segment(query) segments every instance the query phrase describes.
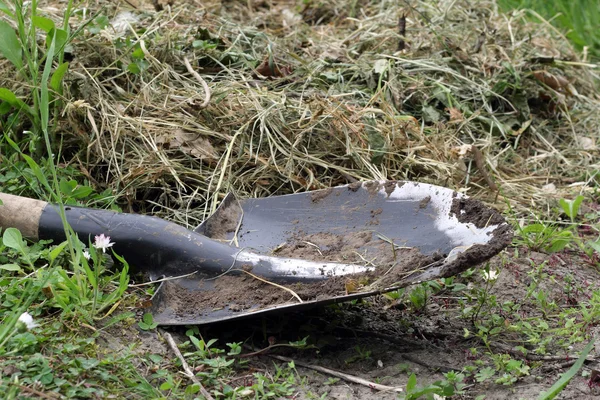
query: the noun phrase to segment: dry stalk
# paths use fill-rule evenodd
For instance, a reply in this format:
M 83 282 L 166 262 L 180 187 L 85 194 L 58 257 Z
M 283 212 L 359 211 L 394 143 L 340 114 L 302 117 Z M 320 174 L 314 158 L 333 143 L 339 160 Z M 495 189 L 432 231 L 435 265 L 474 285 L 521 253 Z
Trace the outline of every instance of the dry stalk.
M 198 385 L 200 389 L 200 393 L 208 400 L 214 400 L 210 393 L 206 390 L 202 384 L 195 375 L 186 361 L 174 340 L 172 336 L 167 332 L 163 330 L 160 330 L 161 333 L 165 338 L 171 349 L 175 354 L 182 364 L 182 368 L 184 369 L 184 373 L 193 383 Z

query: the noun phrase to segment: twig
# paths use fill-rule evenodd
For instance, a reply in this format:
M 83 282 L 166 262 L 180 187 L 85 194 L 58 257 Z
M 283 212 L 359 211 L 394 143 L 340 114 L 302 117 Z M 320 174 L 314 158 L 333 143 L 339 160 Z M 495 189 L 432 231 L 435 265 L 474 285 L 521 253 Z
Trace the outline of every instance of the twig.
M 244 345 L 243 347 L 253 351 L 249 353 L 240 354 L 236 357 L 241 358 L 247 358 L 263 354 L 275 348 L 281 347 L 294 348 L 298 349 L 297 348 L 299 347 L 291 344 L 282 343 L 280 344 L 273 344 L 259 350 L 254 351 L 254 350 L 255 349 L 248 345 Z M 305 348 L 303 349 L 309 348 L 313 348 L 316 346 L 310 345 L 302 348 Z
M 408 354 L 402 353 L 401 356 L 402 357 L 409 361 L 422 366 L 430 370 L 437 371 L 435 370 L 445 373 L 455 370 L 455 369 L 446 366 L 435 364 L 431 364 L 423 361 L 419 359 L 420 358 Z
M 490 189 L 494 192 L 498 192 L 498 188 L 497 186 L 490 176 L 487 170 L 487 166 L 485 162 L 484 157 L 480 149 L 474 145 L 471 146 L 471 151 L 474 157 L 475 163 L 480 172 Z
M 300 303 L 303 303 L 303 300 L 292 290 L 284 286 L 275 283 L 264 279 L 260 277 L 242 269 L 234 269 L 231 271 L 238 271 L 243 272 L 253 277 L 254 278 L 263 282 L 274 286 L 287 291 L 293 295 Z
M 239 231 L 241 227 L 244 217 L 244 211 L 242 207 L 239 207 L 241 212 L 241 216 L 240 217 L 233 236 L 232 240 L 230 242 L 230 246 L 232 242 L 233 243 L 235 244 L 235 247 L 239 247 L 238 237 Z
M 54 392 L 49 392 L 53 394 L 52 395 L 44 393 L 29 387 L 22 385 L 17 385 L 21 390 L 33 394 L 39 398 L 50 399 L 52 400 L 65 398 L 64 397 L 64 396 Z
M 177 357 L 180 360 L 186 376 L 194 383 L 198 385 L 200 389 L 200 393 L 208 400 L 215 400 L 210 394 L 203 386 L 194 374 L 184 358 L 177 345 L 171 335 L 167 332 L 161 329 L 160 332 L 167 341 L 170 347 Z
M 286 357 L 277 355 L 269 355 L 269 357 L 286 362 L 294 362 L 295 365 L 310 369 L 340 378 L 346 381 L 363 385 L 376 390 L 385 391 L 403 392 L 402 388 L 383 385 L 372 382 L 365 379 L 334 370 L 323 367 L 317 365 L 309 364 Z
M 555 355 L 549 355 L 547 356 L 528 353 L 526 354 L 519 350 L 510 347 L 501 343 L 490 343 L 490 347 L 496 348 L 496 349 L 510 354 L 514 356 L 522 357 L 530 361 L 540 361 L 547 362 L 560 361 L 564 361 L 567 363 L 573 360 L 573 364 L 580 356 L 575 354 Z M 588 356 L 585 361 L 595 361 L 594 357 Z
M 543 373 L 547 373 L 552 371 L 559 370 L 569 367 L 570 367 L 577 362 L 577 359 L 571 359 L 557 364 L 545 366 L 546 367 L 541 368 L 541 372 Z
M 417 350 L 425 348 L 425 345 L 419 341 L 408 339 L 403 334 L 399 332 L 398 336 L 394 336 L 381 333 L 374 331 L 364 330 L 342 326 L 336 326 L 335 329 L 346 331 L 349 331 L 355 334 L 355 336 L 362 335 L 376 338 L 390 342 L 396 344 L 410 347 L 410 350 Z
M 203 103 L 198 107 L 202 108 L 206 108 L 207 107 L 209 103 L 211 98 L 211 94 L 210 89 L 206 82 L 192 67 L 188 59 L 184 57 L 184 63 L 189 73 L 193 75 L 201 84 L 202 85 L 205 92 L 205 99 Z
M 193 272 L 188 274 L 177 276 L 164 278 L 157 280 L 152 281 L 138 284 L 128 285 L 128 288 L 142 287 L 143 286 L 149 285 L 166 281 L 174 280 L 182 278 L 188 277 L 197 273 L 199 271 L 195 271 Z
M 231 265 L 227 270 L 220 274 L 214 277 L 206 279 L 206 281 L 215 280 L 227 274 L 232 270 L 235 265 L 236 261 L 237 263 L 237 258 L 242 251 L 246 249 L 246 247 L 243 247 L 237 252 Z
M 399 26 L 399 32 L 400 38 L 398 44 L 398 51 L 402 51 L 405 49 L 406 45 L 405 41 L 406 31 L 406 14 L 402 14 L 399 19 L 398 28 Z

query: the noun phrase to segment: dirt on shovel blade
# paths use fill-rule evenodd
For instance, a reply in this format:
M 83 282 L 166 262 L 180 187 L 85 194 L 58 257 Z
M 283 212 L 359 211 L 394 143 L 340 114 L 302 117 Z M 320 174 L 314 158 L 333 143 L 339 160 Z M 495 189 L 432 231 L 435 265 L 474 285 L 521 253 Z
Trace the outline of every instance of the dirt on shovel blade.
M 412 273 L 429 265 L 442 256 L 429 256 L 421 254 L 418 249 L 395 249 L 396 262 L 390 245 L 381 241 L 381 253 L 360 255 L 347 244 L 341 244 L 342 239 L 329 234 L 309 235 L 302 241 L 282 247 L 277 254 L 282 256 L 315 260 L 342 261 L 346 263 L 364 263 L 361 257 L 367 257 L 374 262 L 379 259 L 378 267 L 372 272 L 332 277 L 326 280 L 311 282 L 296 282 L 288 284 L 267 282 L 258 277 L 245 273 L 239 273 L 235 275 L 227 275 L 211 280 L 179 280 L 166 282 L 162 289 L 164 302 L 168 304 L 175 316 L 181 318 L 198 314 L 201 309 L 209 313 L 226 309 L 231 312 L 252 311 L 288 304 L 311 301 L 318 301 L 346 295 L 389 287 Z M 322 252 L 324 256 L 320 258 L 318 246 L 331 242 L 332 247 Z M 357 233 L 355 237 L 364 239 L 372 234 L 367 231 L 369 235 Z M 193 281 L 195 287 L 189 287 Z

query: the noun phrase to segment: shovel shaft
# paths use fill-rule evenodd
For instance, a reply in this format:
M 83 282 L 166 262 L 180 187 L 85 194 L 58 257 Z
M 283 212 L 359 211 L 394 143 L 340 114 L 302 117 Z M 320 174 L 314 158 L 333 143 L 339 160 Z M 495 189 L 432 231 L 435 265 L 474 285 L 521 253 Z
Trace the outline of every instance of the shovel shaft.
M 115 243 L 113 247 L 116 253 L 124 257 L 135 269 L 155 275 L 187 273 L 198 270 L 211 275 L 224 271 L 233 263 L 236 250 L 222 243 L 216 242 L 173 223 L 154 217 L 69 206 L 65 206 L 65 213 L 67 221 L 73 230 L 86 245 L 97 235 L 104 234 L 111 237 L 111 241 Z M 11 227 L 19 229 L 24 237 L 33 240 L 52 240 L 56 243 L 65 240 L 65 233 L 58 206 L 42 201 L 8 194 L 0 193 L 0 228 L 5 229 Z
M 162 276 L 175 276 L 196 272 L 198 278 L 211 277 L 224 273 L 238 274 L 247 272 L 277 281 L 322 280 L 331 276 L 363 272 L 368 269 L 359 266 L 291 259 L 261 255 L 217 241 L 173 223 L 155 217 L 79 207 L 64 206 L 66 221 L 84 244 L 93 243 L 95 236 L 102 234 L 110 237 L 115 253 L 125 258 L 135 272 L 147 273 L 152 279 Z M 65 240 L 65 232 L 58 206 L 41 201 L 0 193 L 0 199 L 4 203 L 0 207 L 0 228 L 13 227 L 19 229 L 24 236 L 33 240 L 53 240 L 55 244 Z

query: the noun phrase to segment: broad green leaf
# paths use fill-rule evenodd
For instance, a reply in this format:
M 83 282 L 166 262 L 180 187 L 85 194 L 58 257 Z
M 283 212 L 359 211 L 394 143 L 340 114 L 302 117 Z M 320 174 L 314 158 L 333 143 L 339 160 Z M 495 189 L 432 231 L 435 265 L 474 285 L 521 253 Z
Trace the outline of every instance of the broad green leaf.
M 13 92 L 8 89 L 4 88 L 0 88 L 0 100 L 13 107 L 21 109 L 25 109 L 29 114 L 33 114 L 33 109 L 17 97 Z
M 409 378 L 406 385 L 406 392 L 408 393 L 412 393 L 413 389 L 416 387 L 417 381 L 416 375 L 413 372 Z
M 0 53 L 12 63 L 19 70 L 23 67 L 22 54 L 22 47 L 20 42 L 15 31 L 7 22 L 0 20 L 0 38 L 3 38 L 0 41 Z
M 131 63 L 127 66 L 127 70 L 132 73 L 137 75 L 138 74 L 142 71 L 136 63 Z
M 21 269 L 21 267 L 19 265 L 15 264 L 3 264 L 5 265 L 0 265 L 0 269 L 10 271 L 20 271 Z
M 5 115 L 11 111 L 12 107 L 8 102 L 0 102 L 0 115 Z
M 93 34 L 97 34 L 98 33 L 105 28 L 110 24 L 110 21 L 108 17 L 104 15 L 101 15 L 97 17 L 88 25 L 88 31 Z
M 153 317 L 151 313 L 145 313 L 142 318 L 143 322 L 149 325 L 151 325 L 153 322 Z
M 90 195 L 93 191 L 92 187 L 86 186 L 79 186 L 73 190 L 71 194 L 71 197 L 75 199 L 81 199 L 86 197 Z
M 55 28 L 55 24 L 54 23 L 51 19 L 39 16 L 34 16 L 32 19 L 34 26 L 45 31 L 48 34 L 51 30 Z
M 570 200 L 562 199 L 559 202 L 563 210 L 568 217 L 573 221 L 575 220 L 578 214 L 579 210 L 581 204 L 585 197 L 579 194 L 574 200 Z
M 3 244 L 6 246 L 15 250 L 22 251 L 23 247 L 23 241 L 21 233 L 18 229 L 10 227 L 5 230 L 3 236 Z
M 77 186 L 77 182 L 74 180 L 67 181 L 66 179 L 62 178 L 60 179 L 59 185 L 60 191 L 64 194 L 68 196 L 72 193 L 73 189 Z
M 57 29 L 53 28 L 46 37 L 46 43 L 48 50 L 53 42 L 54 42 L 54 50 L 53 55 L 58 52 L 61 52 L 64 48 L 68 39 L 68 35 L 67 32 L 61 29 Z
M 50 87 L 55 91 L 60 93 L 61 85 L 63 78 L 67 71 L 69 66 L 69 65 L 70 64 L 67 62 L 60 64 L 56 69 L 50 80 Z
M 4 101 L 12 105 L 12 106 L 19 107 L 22 103 L 22 102 L 13 92 L 8 89 L 4 88 L 0 88 L 0 100 Z
M 189 337 L 191 341 L 197 349 L 201 351 L 205 351 L 205 344 L 203 340 L 200 340 L 198 339 L 194 336 L 189 336 Z
M 145 57 L 145 53 L 144 52 L 141 48 L 142 47 L 138 47 L 137 49 L 132 52 L 132 57 L 135 59 L 142 59 Z

